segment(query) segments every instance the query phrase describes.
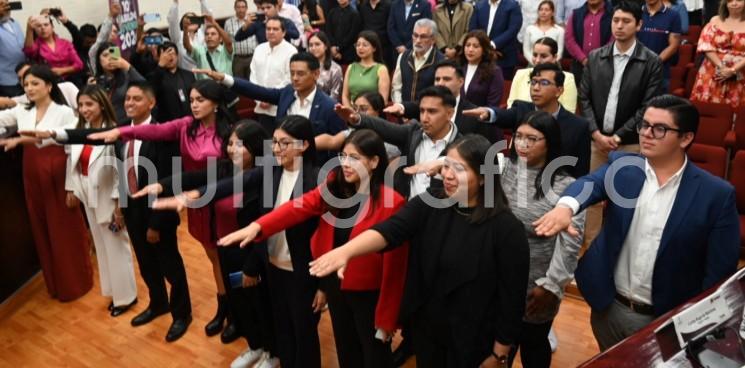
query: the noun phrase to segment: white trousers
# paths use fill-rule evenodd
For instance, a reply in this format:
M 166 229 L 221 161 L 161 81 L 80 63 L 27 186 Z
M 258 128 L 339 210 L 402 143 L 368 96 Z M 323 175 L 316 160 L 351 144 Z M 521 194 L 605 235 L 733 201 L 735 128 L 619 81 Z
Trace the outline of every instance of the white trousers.
M 101 291 L 102 295 L 112 297 L 114 306 L 123 306 L 131 303 L 137 296 L 137 289 L 134 271 L 133 261 L 129 238 L 125 228 L 116 233 L 112 232 L 109 228 L 110 219 L 98 219 L 93 209 L 87 204 L 88 192 L 92 188 L 87 177 L 81 175 L 82 189 L 81 201 L 84 205 L 96 251 Z

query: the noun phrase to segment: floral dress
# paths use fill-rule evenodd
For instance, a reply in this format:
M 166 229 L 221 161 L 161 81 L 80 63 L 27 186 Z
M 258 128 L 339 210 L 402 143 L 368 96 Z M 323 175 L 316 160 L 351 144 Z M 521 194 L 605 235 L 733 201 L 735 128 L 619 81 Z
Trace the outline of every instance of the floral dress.
M 741 70 L 734 77 L 722 82 L 715 81 L 716 67 L 709 59 L 705 58 L 698 72 L 691 96 L 691 100 L 707 102 L 728 104 L 733 108 L 745 105 L 742 100 L 745 99 L 745 71 Z M 701 53 L 714 51 L 725 67 L 732 67 L 745 58 L 745 33 L 725 32 L 710 22 L 704 29 L 699 40 L 697 51 Z

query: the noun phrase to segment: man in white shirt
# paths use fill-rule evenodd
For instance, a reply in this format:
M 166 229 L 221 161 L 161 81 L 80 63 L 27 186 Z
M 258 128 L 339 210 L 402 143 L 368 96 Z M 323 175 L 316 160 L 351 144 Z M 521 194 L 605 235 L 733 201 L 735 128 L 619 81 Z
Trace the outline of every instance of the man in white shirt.
M 284 39 L 285 32 L 284 25 L 279 17 L 266 19 L 266 32 L 267 42 L 260 44 L 255 50 L 251 65 L 252 72 L 250 76 L 250 81 L 254 84 L 268 88 L 281 88 L 290 83 L 290 60 L 292 56 L 297 53 L 297 49 L 291 44 Z M 254 111 L 257 115 L 257 120 L 269 129 L 275 126 L 275 118 L 277 114 L 277 107 L 266 102 L 258 102 Z
M 729 183 L 699 168 L 687 159 L 686 150 L 693 142 L 698 126 L 699 113 L 689 101 L 670 95 L 661 95 L 649 101 L 641 122 L 636 125 L 642 154 L 611 153 L 609 162 L 587 176 L 580 178 L 566 190 L 555 208 L 534 223 L 538 236 L 552 236 L 560 231 L 577 232 L 569 225 L 573 214 L 606 199 L 606 218 L 600 233 L 579 262 L 575 275 L 579 289 L 592 308 L 591 321 L 593 332 L 602 351 L 631 335 L 661 315 L 709 288 L 736 270 L 740 247 L 739 223 L 734 188 Z

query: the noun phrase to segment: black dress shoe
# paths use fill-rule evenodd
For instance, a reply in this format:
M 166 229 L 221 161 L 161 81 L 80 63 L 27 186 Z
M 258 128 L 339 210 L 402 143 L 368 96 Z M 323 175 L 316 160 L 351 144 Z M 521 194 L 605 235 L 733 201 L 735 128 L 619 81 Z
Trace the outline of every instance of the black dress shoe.
M 120 306 L 114 306 L 111 310 L 110 314 L 112 317 L 116 317 L 122 314 L 128 310 L 134 305 L 138 302 L 137 298 L 135 298 L 132 302 L 126 305 Z
M 107 308 L 109 310 L 107 311 L 112 311 L 114 307 L 114 305 L 113 301 L 111 302 L 110 303 Z
M 234 323 L 229 323 L 224 329 L 220 337 L 223 344 L 228 344 L 234 341 L 240 337 L 240 334 L 237 327 Z
M 166 309 L 160 310 L 156 310 L 149 307 L 148 308 L 136 316 L 131 320 L 131 325 L 135 327 L 138 326 L 143 325 L 148 323 L 159 316 L 167 313 L 169 311 Z
M 181 319 L 174 320 L 169 329 L 165 339 L 168 342 L 172 342 L 178 339 L 185 334 L 188 327 L 192 321 L 192 317 L 188 315 L 188 317 Z
M 393 357 L 394 365 L 397 367 L 403 366 L 410 357 L 414 355 L 413 348 L 411 343 L 407 342 L 407 339 L 404 339 L 393 353 Z

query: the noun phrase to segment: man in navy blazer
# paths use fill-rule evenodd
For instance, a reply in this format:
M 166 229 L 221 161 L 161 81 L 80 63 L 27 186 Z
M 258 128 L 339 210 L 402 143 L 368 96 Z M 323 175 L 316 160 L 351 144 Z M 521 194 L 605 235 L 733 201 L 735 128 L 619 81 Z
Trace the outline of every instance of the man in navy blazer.
M 395 0 L 392 4 L 388 19 L 388 36 L 391 44 L 399 54 L 412 47 L 412 35 L 414 24 L 420 19 L 425 18 L 432 19 L 432 13 L 431 6 L 427 0 Z
M 317 87 L 317 80 L 320 74 L 320 65 L 317 59 L 309 53 L 304 52 L 293 55 L 290 60 L 291 83 L 283 88 L 267 88 L 256 85 L 247 80 L 208 70 L 198 70 L 194 72 L 208 75 L 237 93 L 253 99 L 277 105 L 276 121 L 280 121 L 287 115 L 301 115 L 311 120 L 316 135 L 327 133 L 333 135 L 345 129 L 346 125 L 333 110 L 336 102 Z M 319 162 L 323 163 L 330 157 L 328 153 L 319 153 Z M 270 131 L 274 131 L 275 126 L 266 128 Z
M 686 148 L 693 142 L 698 125 L 698 112 L 691 103 L 678 97 L 663 95 L 651 99 L 638 128 L 642 155 L 612 152 L 608 163 L 589 175 L 575 181 L 565 192 L 555 208 L 535 222 L 537 234 L 549 236 L 563 230 L 574 231 L 569 225 L 572 214 L 607 199 L 605 220 L 601 231 L 579 262 L 575 275 L 579 289 L 591 307 L 591 326 L 602 351 L 609 348 L 635 332 L 659 316 L 716 284 L 736 270 L 739 253 L 739 224 L 734 188 L 727 182 L 701 169 L 687 159 Z
M 530 91 L 532 102 L 515 100 L 511 108 L 505 110 L 496 108 L 483 107 L 464 111 L 464 115 L 477 117 L 483 121 L 488 121 L 501 128 L 515 130 L 527 114 L 533 111 L 541 110 L 552 114 L 556 120 L 561 132 L 561 155 L 577 158 L 575 165 L 565 167 L 570 175 L 576 178 L 585 175 L 589 172 L 591 152 L 591 138 L 589 130 L 589 121 L 567 110 L 560 104 L 559 99 L 564 90 L 565 75 L 557 63 L 543 63 L 535 66 L 531 72 L 530 79 L 531 86 Z
M 520 6 L 515 0 L 480 0 L 474 8 L 474 12 L 470 20 L 469 31 L 477 29 L 485 31 L 491 40 L 493 47 L 501 54 L 497 63 L 502 69 L 504 79 L 511 79 L 514 73 L 514 69 L 517 64 L 517 55 L 518 51 L 517 42 L 517 37 L 523 21 Z M 496 7 L 496 12 L 491 20 L 490 17 L 492 7 Z

